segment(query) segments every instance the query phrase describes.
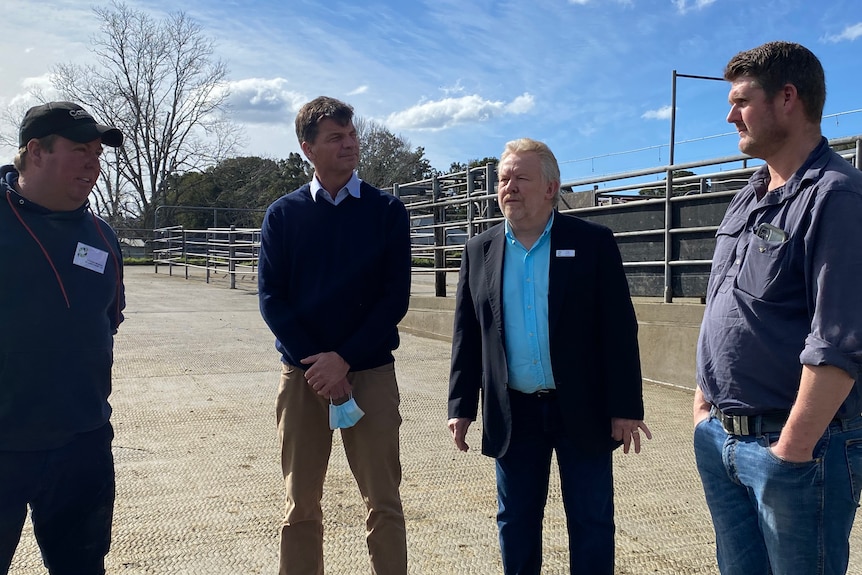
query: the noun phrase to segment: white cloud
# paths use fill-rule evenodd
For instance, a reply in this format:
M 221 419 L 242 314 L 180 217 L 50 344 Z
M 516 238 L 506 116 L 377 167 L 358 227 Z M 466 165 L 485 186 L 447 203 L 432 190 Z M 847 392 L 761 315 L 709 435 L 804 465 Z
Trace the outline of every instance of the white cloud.
M 450 98 L 422 103 L 403 111 L 391 114 L 386 121 L 387 126 L 395 130 L 404 129 L 436 131 L 462 124 L 487 121 L 505 115 L 518 115 L 527 113 L 535 106 L 534 97 L 527 92 L 508 103 L 486 100 L 475 94 L 458 98 Z
M 679 12 L 683 14 L 692 10 L 700 10 L 716 2 L 716 0 L 672 0 L 672 2 L 677 8 Z
M 7 95 L 0 95 L 0 105 L 8 107 L 16 114 L 19 110 L 22 114 L 26 109 L 43 101 L 57 100 L 59 96 L 53 86 L 50 72 L 39 76 L 27 77 L 22 78 L 15 86 L 9 86 L 10 90 Z
M 447 97 L 455 94 L 459 94 L 464 93 L 465 89 L 461 83 L 460 77 L 453 86 L 445 86 L 440 88 L 440 91 L 444 93 Z
M 590 137 L 598 132 L 598 127 L 594 123 L 590 122 L 589 123 L 582 125 L 578 127 L 578 133 L 583 137 Z
M 362 85 L 351 91 L 346 95 L 351 96 L 363 94 L 364 94 L 368 92 L 369 88 L 367 85 Z
M 20 83 L 21 87 L 27 90 L 47 90 L 53 88 L 52 80 L 52 76 L 50 73 L 46 73 L 39 76 L 23 78 Z
M 656 110 L 650 110 L 642 114 L 641 118 L 651 120 L 665 120 L 670 119 L 671 115 L 672 109 L 670 105 L 666 105 Z
M 846 27 L 840 34 L 826 36 L 824 39 L 829 42 L 836 43 L 843 41 L 853 41 L 862 36 L 862 22 Z
M 289 122 L 293 113 L 297 111 L 308 98 L 302 93 L 287 88 L 288 82 L 285 78 L 249 78 L 227 83 L 227 89 L 231 90 L 228 102 L 235 120 L 251 123 L 274 123 Z
M 527 113 L 535 106 L 535 99 L 531 94 L 527 93 L 515 98 L 511 103 L 506 106 L 507 113 L 514 114 L 518 114 L 518 115 Z

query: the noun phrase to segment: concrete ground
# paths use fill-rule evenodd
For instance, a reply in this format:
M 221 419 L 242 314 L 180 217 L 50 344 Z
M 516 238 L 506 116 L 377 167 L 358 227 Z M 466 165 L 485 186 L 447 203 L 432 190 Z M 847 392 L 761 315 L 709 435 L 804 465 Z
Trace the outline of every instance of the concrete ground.
M 259 316 L 253 281 L 246 277 L 234 291 L 221 278 L 206 286 L 198 274 L 187 282 L 177 270 L 169 277 L 166 268 L 130 267 L 126 276 L 128 309 L 116 341 L 113 401 L 118 492 L 112 549 L 107 559 L 109 574 L 247 575 L 277 572 L 277 536 L 283 502 L 274 420 L 274 401 L 280 367 L 271 334 Z M 410 574 L 500 574 L 495 522 L 494 464 L 474 449 L 465 454 L 456 451 L 445 427 L 449 343 L 404 334 L 396 364 L 402 395 L 403 501 L 407 517 Z M 715 574 L 712 532 L 691 451 L 691 391 L 645 384 L 646 418 L 655 436 L 640 455 L 615 453 L 618 575 L 666 574 Z M 363 509 L 336 432 L 324 497 L 326 570 L 330 575 L 370 573 L 364 544 Z M 567 574 L 568 554 L 558 480 L 552 482 L 545 522 L 544 574 Z M 28 521 L 11 570 L 12 575 L 45 574 Z M 862 573 L 860 530 L 854 530 L 850 573 Z M 478 448 L 479 424 L 472 427 L 467 441 Z M 426 289 L 428 284 L 418 280 L 416 291 Z

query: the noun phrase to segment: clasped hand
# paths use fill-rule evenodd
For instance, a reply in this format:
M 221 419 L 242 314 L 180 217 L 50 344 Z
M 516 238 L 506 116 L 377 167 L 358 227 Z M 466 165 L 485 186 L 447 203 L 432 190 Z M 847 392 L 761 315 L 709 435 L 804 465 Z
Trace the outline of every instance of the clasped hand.
M 334 400 L 347 395 L 351 392 L 351 386 L 346 376 L 350 367 L 344 359 L 336 352 L 323 352 L 305 358 L 300 361 L 304 365 L 312 365 L 305 372 L 306 381 L 318 395 Z

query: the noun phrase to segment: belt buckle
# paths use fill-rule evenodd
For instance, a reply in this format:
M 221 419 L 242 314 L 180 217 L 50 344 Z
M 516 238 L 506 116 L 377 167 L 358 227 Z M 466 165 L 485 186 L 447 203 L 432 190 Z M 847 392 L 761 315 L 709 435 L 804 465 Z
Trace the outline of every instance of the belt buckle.
M 715 411 L 722 426 L 726 433 L 733 435 L 751 435 L 750 422 L 750 417 L 746 416 L 731 415 L 725 414 L 715 407 Z
M 721 413 L 720 421 L 725 432 L 732 435 L 751 435 L 749 423 L 751 419 L 747 416 L 738 416 Z
M 734 430 L 733 434 L 740 435 L 750 435 L 749 422 L 749 416 L 731 416 L 732 427 Z
M 540 389 L 536 391 L 535 390 L 534 394 L 536 397 L 541 399 L 549 397 L 553 394 L 553 390 L 549 389 Z

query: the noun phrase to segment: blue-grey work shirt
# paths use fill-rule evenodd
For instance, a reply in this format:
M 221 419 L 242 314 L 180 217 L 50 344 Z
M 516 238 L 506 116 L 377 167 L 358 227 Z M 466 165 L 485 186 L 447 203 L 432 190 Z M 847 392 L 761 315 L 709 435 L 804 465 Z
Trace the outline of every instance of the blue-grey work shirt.
M 860 374 L 862 370 L 862 173 L 830 149 L 825 137 L 797 172 L 780 188 L 767 192 L 770 177 L 766 165 L 759 169 L 731 202 L 716 235 L 716 244 L 697 352 L 697 380 L 706 400 L 732 415 L 750 415 L 789 410 L 796 399 L 803 365 L 830 365 L 846 370 L 857 382 L 837 414 L 841 418 L 862 413 Z

